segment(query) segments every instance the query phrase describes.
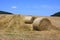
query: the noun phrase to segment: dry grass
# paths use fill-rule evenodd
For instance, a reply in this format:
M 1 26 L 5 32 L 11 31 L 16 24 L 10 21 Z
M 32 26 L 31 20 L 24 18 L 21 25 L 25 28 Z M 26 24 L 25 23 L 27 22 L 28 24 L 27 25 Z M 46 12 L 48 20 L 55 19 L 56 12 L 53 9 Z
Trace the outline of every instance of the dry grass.
M 5 35 L 1 34 L 0 37 L 0 39 L 3 40 L 60 40 L 60 32 L 58 31 L 40 31 L 42 32 L 36 31 L 23 31 L 25 32 L 21 32 L 20 34 L 3 34 Z
M 20 15 L 6 15 L 3 17 L 3 19 L 0 20 L 0 27 L 1 28 L 0 31 L 5 33 L 5 32 L 8 32 L 11 33 L 12 32 L 12 33 L 15 32 L 17 30 L 17 31 L 21 29 L 20 27 L 22 27 L 23 26 L 23 20 L 22 19 L 24 18 L 21 16 Z M 19 28 L 20 28 L 20 29 Z
M 22 16 L 22 15 L 0 15 L 0 40 L 60 40 L 60 26 L 59 23 L 60 23 L 60 20 L 59 17 L 45 17 L 49 19 L 52 25 L 53 24 L 55 26 L 51 28 L 54 29 L 57 28 L 57 30 L 49 30 L 49 31 L 48 30 L 45 30 L 45 31 L 44 30 L 43 31 L 33 31 L 33 25 L 32 24 L 26 24 L 24 23 L 24 18 L 25 16 Z M 36 17 L 36 18 L 41 18 L 41 17 Z M 42 30 L 42 28 L 40 28 Z M 49 22 L 48 23 L 49 24 Z M 55 22 L 56 21 L 56 22 Z M 43 23 L 43 22 L 42 22 Z M 45 23 L 46 23 L 46 22 Z M 54 24 L 55 23 L 55 24 Z M 45 28 L 44 29 L 45 29 Z

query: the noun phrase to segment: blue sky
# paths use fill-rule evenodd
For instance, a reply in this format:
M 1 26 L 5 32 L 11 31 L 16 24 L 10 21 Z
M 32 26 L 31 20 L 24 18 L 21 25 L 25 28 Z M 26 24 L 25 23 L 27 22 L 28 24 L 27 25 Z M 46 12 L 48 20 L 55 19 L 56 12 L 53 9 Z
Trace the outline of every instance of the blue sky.
M 55 12 L 59 12 L 60 10 L 60 0 L 0 0 L 0 10 L 10 12 L 16 14 L 31 15 L 38 16 L 49 16 L 55 13 Z

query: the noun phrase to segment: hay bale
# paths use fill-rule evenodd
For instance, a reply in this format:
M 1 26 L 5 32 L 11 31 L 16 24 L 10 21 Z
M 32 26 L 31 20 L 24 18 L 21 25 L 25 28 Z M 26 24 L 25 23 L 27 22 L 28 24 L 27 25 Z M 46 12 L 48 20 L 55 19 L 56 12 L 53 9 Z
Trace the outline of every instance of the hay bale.
M 24 19 L 24 22 L 28 24 L 29 24 L 33 23 L 34 17 L 30 16 L 26 16 Z
M 49 19 L 45 18 L 36 18 L 33 23 L 33 30 L 41 31 L 44 30 L 50 30 L 52 26 L 52 25 Z

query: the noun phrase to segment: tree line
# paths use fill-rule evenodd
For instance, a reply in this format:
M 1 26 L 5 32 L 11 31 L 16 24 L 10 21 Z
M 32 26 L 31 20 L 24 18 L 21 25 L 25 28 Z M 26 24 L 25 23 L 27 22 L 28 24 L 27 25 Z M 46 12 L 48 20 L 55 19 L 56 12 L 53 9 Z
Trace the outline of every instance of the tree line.
M 4 11 L 0 11 L 0 14 L 14 14 L 9 12 Z
M 60 12 L 57 12 L 52 15 L 50 16 L 56 16 L 60 17 Z

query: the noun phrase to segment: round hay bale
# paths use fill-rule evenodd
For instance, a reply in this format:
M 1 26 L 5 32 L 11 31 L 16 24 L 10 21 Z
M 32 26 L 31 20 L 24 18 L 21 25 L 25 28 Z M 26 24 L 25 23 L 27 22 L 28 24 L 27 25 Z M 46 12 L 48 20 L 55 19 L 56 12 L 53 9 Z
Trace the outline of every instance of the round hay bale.
M 33 30 L 41 31 L 44 30 L 50 30 L 52 25 L 49 19 L 45 18 L 38 18 L 34 20 L 33 25 Z
M 24 22 L 28 24 L 29 24 L 33 23 L 34 17 L 30 16 L 26 16 L 24 19 Z

